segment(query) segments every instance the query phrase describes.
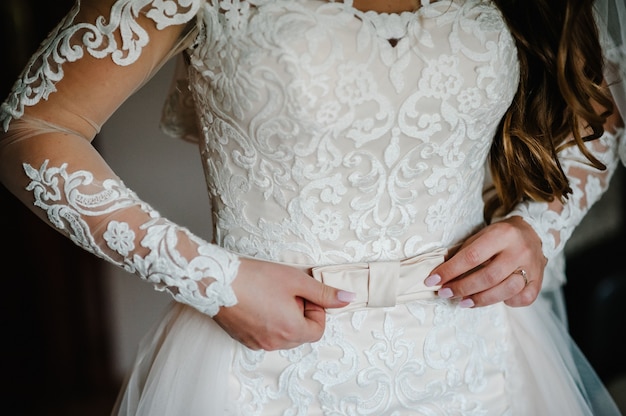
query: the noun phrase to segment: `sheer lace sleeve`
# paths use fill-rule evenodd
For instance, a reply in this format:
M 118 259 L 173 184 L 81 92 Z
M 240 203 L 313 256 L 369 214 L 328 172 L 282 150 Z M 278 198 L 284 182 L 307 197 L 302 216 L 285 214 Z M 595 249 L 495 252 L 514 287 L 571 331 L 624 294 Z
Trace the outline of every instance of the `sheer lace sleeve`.
M 520 204 L 506 216 L 520 215 L 532 226 L 542 240 L 544 255 L 551 260 L 556 254 L 563 250 L 565 244 L 575 229 L 594 203 L 598 201 L 609 185 L 610 180 L 619 162 L 617 152 L 618 142 L 623 133 L 623 129 L 619 129 L 612 133 L 607 131 L 601 138 L 588 145 L 592 153 L 607 166 L 607 170 L 601 171 L 591 166 L 579 149 L 573 146 L 565 149 L 559 155 L 564 170 L 569 178 L 572 192 L 564 205 L 557 201 L 550 203 L 528 201 Z
M 190 28 L 203 0 L 83 0 L 77 2 L 71 11 L 42 44 L 17 82 L 0 110 L 0 179 L 7 188 L 38 215 L 81 247 L 153 283 L 157 289 L 168 291 L 178 301 L 186 303 L 211 316 L 215 315 L 221 306 L 233 305 L 237 301 L 230 286 L 238 270 L 238 257 L 193 235 L 190 231 L 167 220 L 124 185 L 100 156 L 91 143 L 101 126 L 123 101 L 147 80 L 189 38 Z

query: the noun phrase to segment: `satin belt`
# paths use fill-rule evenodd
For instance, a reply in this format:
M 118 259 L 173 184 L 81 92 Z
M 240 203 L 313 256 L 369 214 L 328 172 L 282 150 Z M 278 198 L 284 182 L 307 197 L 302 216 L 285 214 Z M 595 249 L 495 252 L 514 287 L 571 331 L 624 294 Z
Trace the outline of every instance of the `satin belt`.
M 435 267 L 444 262 L 448 249 L 439 249 L 434 251 L 399 261 L 386 261 L 366 263 L 355 263 L 314 267 L 310 268 L 310 273 L 317 280 L 327 285 L 356 293 L 356 300 L 346 307 L 334 309 L 327 309 L 327 313 L 339 313 L 358 308 L 366 307 L 370 308 L 391 307 L 414 300 L 423 299 L 432 299 L 436 297 L 435 293 L 441 286 L 426 287 L 424 281 Z

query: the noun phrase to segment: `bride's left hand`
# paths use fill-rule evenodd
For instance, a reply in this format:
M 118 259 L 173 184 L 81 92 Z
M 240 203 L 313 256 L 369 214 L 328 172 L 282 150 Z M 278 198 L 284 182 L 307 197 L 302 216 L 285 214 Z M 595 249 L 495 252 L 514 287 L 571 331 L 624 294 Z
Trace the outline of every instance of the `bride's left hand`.
M 459 299 L 464 307 L 486 306 L 502 301 L 507 305 L 516 307 L 529 305 L 535 301 L 541 289 L 544 270 L 547 260 L 543 255 L 540 239 L 530 225 L 520 217 L 515 216 L 499 222 L 494 223 L 484 228 L 464 242 L 462 246 L 445 262 L 433 270 L 425 282 L 428 286 L 443 285 L 439 292 L 439 297 Z

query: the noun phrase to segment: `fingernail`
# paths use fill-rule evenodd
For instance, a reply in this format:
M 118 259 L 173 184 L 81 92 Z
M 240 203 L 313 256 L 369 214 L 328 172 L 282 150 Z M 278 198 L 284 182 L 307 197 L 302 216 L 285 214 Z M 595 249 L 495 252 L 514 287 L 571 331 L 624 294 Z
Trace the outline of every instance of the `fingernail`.
M 445 299 L 450 298 L 453 296 L 453 293 L 451 289 L 449 288 L 443 288 L 438 291 L 438 296 Z
M 441 277 L 437 274 L 433 274 L 426 278 L 424 281 L 425 286 L 429 287 L 437 285 L 441 280 Z
M 337 293 L 337 299 L 343 302 L 353 302 L 356 298 L 356 294 L 352 292 L 341 290 L 340 289 Z
M 464 308 L 470 308 L 474 306 L 474 303 L 472 299 L 468 298 L 464 299 L 459 302 L 459 307 Z

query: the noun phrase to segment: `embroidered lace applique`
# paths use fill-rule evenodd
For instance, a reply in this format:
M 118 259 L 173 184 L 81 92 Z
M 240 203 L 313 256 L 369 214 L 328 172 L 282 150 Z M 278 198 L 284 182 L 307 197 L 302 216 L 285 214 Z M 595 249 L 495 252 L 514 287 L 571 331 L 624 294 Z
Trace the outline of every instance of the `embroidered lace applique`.
M 68 14 L 50 34 L 30 60 L 21 77 L 17 80 L 9 97 L 0 108 L 0 123 L 6 131 L 12 118 L 20 118 L 24 112 L 24 106 L 31 106 L 48 98 L 50 94 L 56 91 L 55 84 L 64 77 L 63 64 L 81 59 L 85 53 L 97 58 L 109 57 L 118 65 L 129 65 L 136 61 L 149 40 L 147 32 L 137 21 L 138 15 L 144 15 L 153 20 L 159 30 L 167 26 L 184 24 L 194 17 L 204 0 L 117 0 L 112 7 L 109 16 L 100 16 L 94 23 L 74 22 L 82 2 L 78 0 Z
M 158 290 L 168 290 L 177 301 L 190 305 L 209 316 L 217 315 L 221 306 L 231 306 L 237 303 L 231 284 L 237 273 L 239 262 L 238 257 L 193 235 L 186 229 L 171 223 L 139 198 L 121 182 L 109 178 L 101 184 L 95 182 L 92 174 L 85 171 L 68 173 L 66 164 L 59 167 L 49 167 L 46 160 L 38 170 L 24 164 L 25 172 L 31 181 L 26 190 L 33 192 L 36 206 L 45 211 L 51 224 L 65 234 L 77 245 L 116 265 L 154 284 Z M 185 247 L 186 255 L 181 254 L 179 245 Z M 192 256 L 188 255 L 190 246 L 195 247 Z M 214 282 L 201 282 L 208 277 L 213 278 Z M 143 224 L 136 221 L 148 219 Z

